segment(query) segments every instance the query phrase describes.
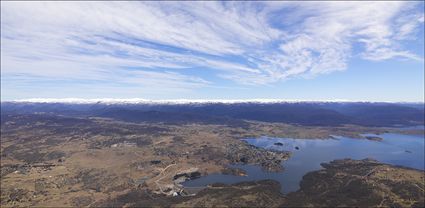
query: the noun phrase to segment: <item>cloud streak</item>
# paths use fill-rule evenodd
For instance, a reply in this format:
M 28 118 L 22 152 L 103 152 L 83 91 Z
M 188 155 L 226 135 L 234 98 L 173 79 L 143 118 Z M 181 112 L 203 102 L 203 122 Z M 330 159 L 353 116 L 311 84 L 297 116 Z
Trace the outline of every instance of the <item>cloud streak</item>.
M 83 81 L 96 81 L 121 86 L 130 85 L 136 89 L 152 90 L 161 86 L 165 89 L 177 89 L 188 90 L 216 85 L 210 76 L 204 75 L 202 71 L 212 71 L 213 76 L 218 79 L 227 79 L 240 84 L 249 85 L 264 85 L 296 77 L 312 77 L 322 74 L 345 70 L 351 57 L 359 57 L 366 60 L 377 61 L 399 58 L 422 61 L 422 57 L 403 47 L 403 43 L 417 39 L 417 33 L 424 23 L 424 13 L 419 7 L 424 4 L 420 2 L 390 2 L 191 2 L 1 2 L 1 35 L 2 81 L 19 75 L 31 77 L 45 82 L 56 79 Z M 189 73 L 187 69 L 195 69 L 201 72 Z

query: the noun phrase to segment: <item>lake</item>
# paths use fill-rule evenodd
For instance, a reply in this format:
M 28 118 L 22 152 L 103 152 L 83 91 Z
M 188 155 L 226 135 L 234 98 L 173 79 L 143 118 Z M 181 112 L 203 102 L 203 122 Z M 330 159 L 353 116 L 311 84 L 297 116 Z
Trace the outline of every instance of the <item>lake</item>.
M 386 133 L 380 135 L 364 134 L 368 136 L 380 136 L 384 141 L 375 141 L 343 137 L 335 137 L 331 139 L 302 139 L 280 138 L 265 137 L 243 139 L 248 143 L 262 148 L 289 151 L 293 153 L 289 160 L 283 162 L 284 171 L 276 173 L 264 171 L 257 165 L 232 165 L 229 167 L 240 168 L 246 171 L 249 176 L 238 176 L 219 174 L 212 174 L 193 180 L 182 183 L 186 187 L 197 187 L 219 182 L 227 184 L 253 180 L 272 179 L 280 182 L 281 186 L 281 192 L 285 194 L 299 189 L 299 183 L 304 175 L 309 172 L 321 169 L 321 163 L 339 159 L 349 158 L 356 159 L 372 158 L 384 163 L 409 167 L 417 169 L 424 170 L 424 135 L 407 135 Z M 278 142 L 283 143 L 282 147 L 274 144 Z

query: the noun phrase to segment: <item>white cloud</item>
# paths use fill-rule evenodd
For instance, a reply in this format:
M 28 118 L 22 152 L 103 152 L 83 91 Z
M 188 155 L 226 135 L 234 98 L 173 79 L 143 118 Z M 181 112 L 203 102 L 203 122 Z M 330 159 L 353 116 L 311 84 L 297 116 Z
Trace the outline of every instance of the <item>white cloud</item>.
M 403 41 L 415 40 L 417 31 L 424 25 L 424 13 L 416 8 L 422 4 L 417 2 L 332 2 L 111 2 L 1 2 L 1 23 L 2 79 L 18 74 L 48 79 L 89 80 L 106 81 L 131 84 L 135 86 L 158 86 L 187 89 L 212 85 L 206 77 L 202 78 L 186 74 L 185 68 L 205 68 L 216 70 L 216 76 L 244 84 L 254 85 L 271 83 L 294 77 L 312 77 L 317 75 L 346 69 L 348 61 L 351 57 L 359 55 L 364 59 L 379 61 L 400 57 L 406 59 L 423 60 L 423 58 L 403 47 Z
M 285 21 L 286 17 L 297 24 L 293 30 L 288 32 L 287 36 L 280 41 L 280 51 L 265 54 L 265 63 L 261 65 L 265 72 L 276 80 L 282 79 L 294 76 L 313 76 L 319 74 L 346 69 L 348 60 L 353 56 L 353 48 L 355 44 L 363 44 L 364 50 L 359 54 L 365 59 L 377 61 L 400 57 L 416 60 L 422 60 L 422 58 L 409 51 L 401 49 L 399 42 L 408 38 L 414 30 L 420 27 L 420 13 L 416 13 L 407 15 L 402 13 L 414 8 L 415 4 L 410 2 L 393 2 L 292 2 L 291 1 L 292 11 L 282 16 L 284 24 L 291 25 Z M 301 22 L 293 20 L 293 14 L 303 18 Z

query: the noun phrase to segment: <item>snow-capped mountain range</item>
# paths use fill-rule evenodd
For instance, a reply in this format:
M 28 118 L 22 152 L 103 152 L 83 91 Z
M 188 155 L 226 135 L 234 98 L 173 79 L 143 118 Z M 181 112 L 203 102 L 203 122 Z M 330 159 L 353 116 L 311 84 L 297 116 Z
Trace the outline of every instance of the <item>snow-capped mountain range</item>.
M 228 104 L 251 103 L 265 104 L 282 103 L 358 103 L 421 103 L 419 102 L 408 102 L 372 101 L 354 101 L 342 99 L 324 100 L 302 100 L 280 99 L 177 99 L 157 100 L 153 100 L 138 98 L 123 99 L 109 98 L 90 99 L 76 98 L 33 98 L 31 99 L 23 99 L 11 101 L 7 101 L 5 102 L 28 103 L 53 103 L 76 104 L 94 104 L 98 103 L 105 104 Z

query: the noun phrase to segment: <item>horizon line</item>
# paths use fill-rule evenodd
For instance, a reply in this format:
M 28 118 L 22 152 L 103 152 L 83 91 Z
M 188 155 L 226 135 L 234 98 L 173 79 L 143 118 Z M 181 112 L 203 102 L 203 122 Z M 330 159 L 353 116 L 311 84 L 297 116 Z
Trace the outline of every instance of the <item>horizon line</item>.
M 425 103 L 425 101 L 381 101 L 359 100 L 337 99 L 319 99 L 315 100 L 297 99 L 270 99 L 266 98 L 244 99 L 155 99 L 133 98 L 31 98 L 27 99 L 20 99 L 1 101 L 1 103 L 7 102 L 22 103 L 50 103 L 89 104 L 99 103 L 110 104 L 177 104 L 186 104 L 193 103 L 197 104 L 208 103 L 221 103 L 225 104 L 242 103 L 293 103 L 306 102 L 304 103 L 313 102 L 323 102 L 346 103 L 421 103 Z

